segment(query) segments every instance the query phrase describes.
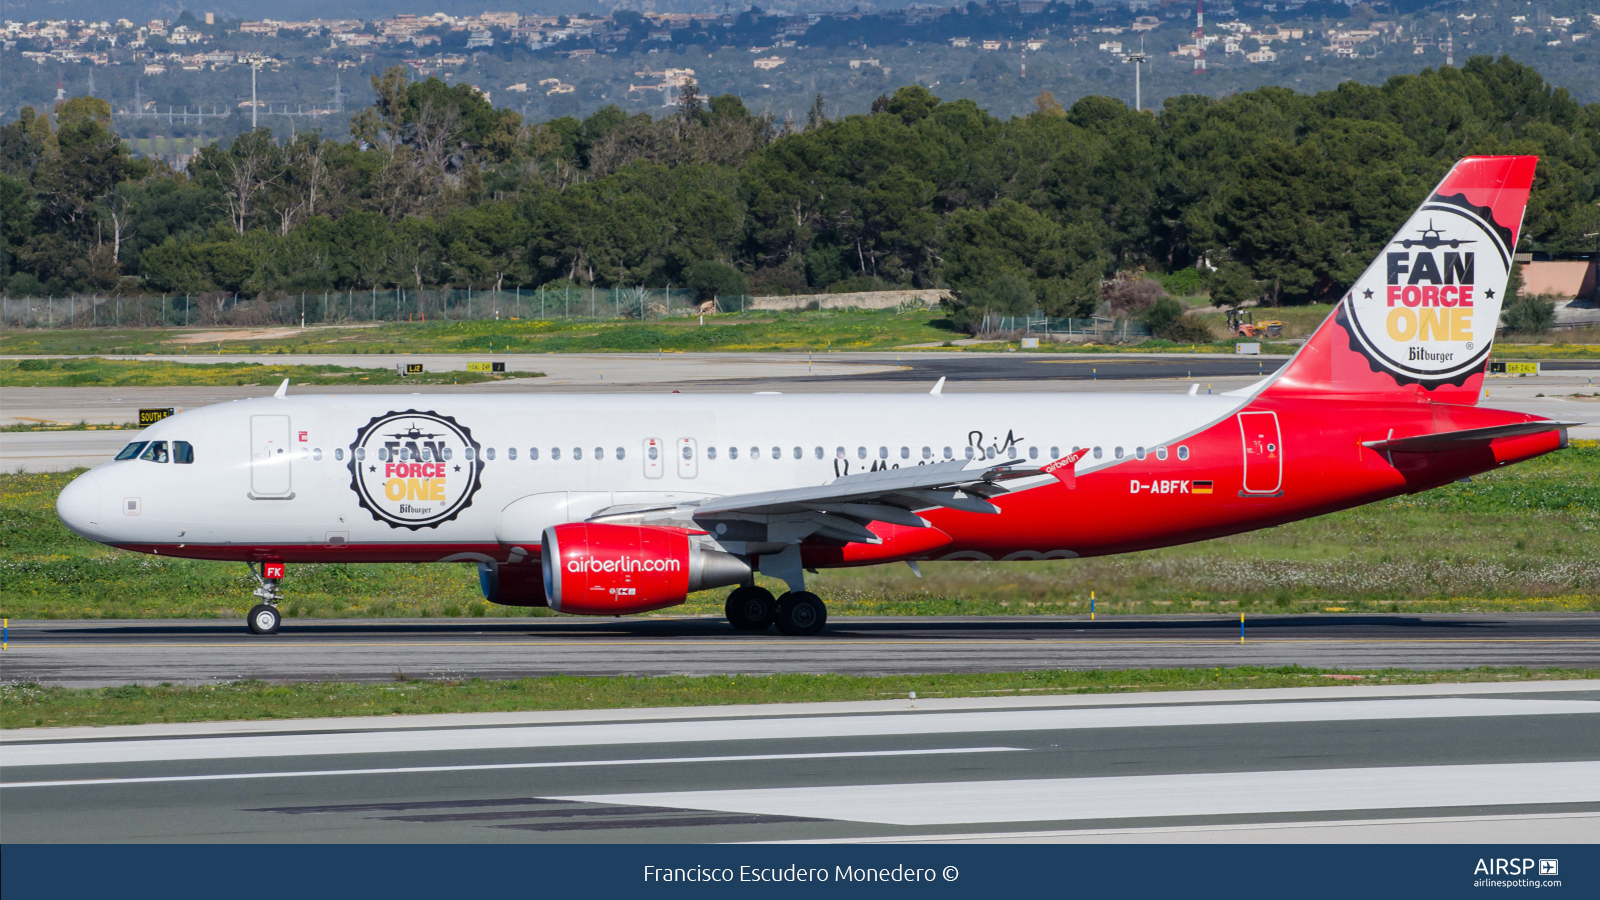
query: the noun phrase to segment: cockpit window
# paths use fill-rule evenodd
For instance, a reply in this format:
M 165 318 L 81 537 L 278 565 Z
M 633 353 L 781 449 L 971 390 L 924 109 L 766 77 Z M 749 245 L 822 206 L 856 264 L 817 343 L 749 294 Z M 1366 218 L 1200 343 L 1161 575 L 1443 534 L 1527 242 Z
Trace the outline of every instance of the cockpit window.
M 184 441 L 173 441 L 173 462 L 179 464 L 192 464 L 194 461 L 194 456 L 192 444 Z
M 152 441 L 139 457 L 142 460 L 165 464 L 169 461 L 167 441 Z
M 148 442 L 131 442 L 114 458 L 117 460 L 127 460 L 137 458 L 144 449 Z

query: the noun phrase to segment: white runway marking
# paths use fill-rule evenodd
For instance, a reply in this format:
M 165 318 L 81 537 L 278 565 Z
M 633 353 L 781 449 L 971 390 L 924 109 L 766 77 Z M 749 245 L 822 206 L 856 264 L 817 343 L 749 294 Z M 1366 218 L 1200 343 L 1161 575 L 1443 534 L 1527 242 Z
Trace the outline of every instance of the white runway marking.
M 797 816 L 907 826 L 1331 811 L 1600 802 L 1600 762 L 1543 763 L 1335 769 L 881 785 L 588 795 L 549 798 L 578 802 L 671 807 L 735 813 Z
M 0 788 L 68 787 L 73 786 L 108 785 L 333 776 L 399 774 L 616 766 L 706 763 L 843 758 L 925 756 L 930 755 L 1017 752 L 1025 748 L 999 747 L 847 752 L 835 752 L 614 760 L 587 760 L 497 764 L 293 771 L 173 776 L 134 777 L 0 783 Z
M 587 725 L 392 731 L 26 744 L 0 746 L 0 766 L 34 766 L 402 752 L 434 752 L 547 747 L 985 733 L 1139 727 L 1201 726 L 1339 721 L 1580 714 L 1600 714 L 1600 701 L 1476 698 L 1420 699 L 1018 710 L 978 712 L 651 722 Z

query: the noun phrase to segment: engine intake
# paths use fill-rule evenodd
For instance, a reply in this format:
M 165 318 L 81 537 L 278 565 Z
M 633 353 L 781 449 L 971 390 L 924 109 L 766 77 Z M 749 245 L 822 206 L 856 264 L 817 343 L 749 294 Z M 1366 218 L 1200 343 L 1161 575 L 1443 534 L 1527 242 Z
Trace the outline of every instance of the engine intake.
M 751 581 L 752 567 L 744 558 L 704 546 L 687 530 L 663 527 L 583 523 L 570 523 L 549 527 L 543 532 L 541 555 L 545 592 L 551 610 L 582 615 L 624 615 L 679 605 L 692 592 Z

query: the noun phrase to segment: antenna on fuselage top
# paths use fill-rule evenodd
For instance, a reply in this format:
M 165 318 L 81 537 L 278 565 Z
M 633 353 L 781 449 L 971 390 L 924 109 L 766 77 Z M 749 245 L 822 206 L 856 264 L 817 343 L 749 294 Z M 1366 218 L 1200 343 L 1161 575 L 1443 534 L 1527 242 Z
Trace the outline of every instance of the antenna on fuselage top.
M 930 394 L 934 395 L 938 395 L 942 393 L 942 388 L 945 382 L 946 378 L 941 376 L 933 388 L 931 389 Z
M 287 389 L 290 383 L 290 379 L 286 378 L 273 395 L 275 399 L 282 399 L 286 398 Z

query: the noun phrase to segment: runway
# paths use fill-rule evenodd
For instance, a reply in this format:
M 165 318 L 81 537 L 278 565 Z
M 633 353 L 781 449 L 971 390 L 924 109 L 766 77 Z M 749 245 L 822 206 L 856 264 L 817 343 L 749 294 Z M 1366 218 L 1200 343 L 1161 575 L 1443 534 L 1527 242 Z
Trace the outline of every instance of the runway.
M 936 700 L 313 720 L 9 731 L 0 740 L 0 784 L 6 842 L 480 842 L 936 841 L 1577 843 L 1600 840 L 1600 684 L 1581 681 Z
M 713 617 L 644 617 L 620 619 L 531 618 L 456 620 L 287 620 L 278 636 L 252 636 L 236 621 L 11 621 L 11 644 L 4 657 L 4 679 L 74 687 L 161 683 L 210 683 L 251 678 L 273 681 L 394 681 L 400 673 L 409 677 L 498 679 L 547 675 L 672 675 L 800 673 L 883 674 L 1071 669 L 1304 665 L 1325 668 L 1600 667 L 1600 614 L 1520 614 L 1247 616 L 1242 645 L 1238 617 L 1015 617 L 835 617 L 816 639 L 742 633 Z

